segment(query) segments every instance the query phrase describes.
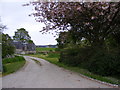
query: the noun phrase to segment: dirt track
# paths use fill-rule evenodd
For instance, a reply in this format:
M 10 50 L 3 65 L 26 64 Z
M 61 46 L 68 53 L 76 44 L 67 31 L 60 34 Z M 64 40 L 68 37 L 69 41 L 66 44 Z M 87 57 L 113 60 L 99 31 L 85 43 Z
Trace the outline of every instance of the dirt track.
M 33 57 L 25 56 L 25 58 L 27 62 L 27 64 L 21 69 L 15 73 L 5 76 L 2 78 L 2 87 L 5 88 L 110 88 L 112 87 L 102 84 L 101 84 L 97 82 L 90 80 L 87 79 L 82 77 L 79 75 L 70 71 L 64 69 L 52 64 L 42 59 L 37 58 Z M 42 65 L 41 66 L 36 63 L 32 60 L 30 59 L 33 58 L 40 61 Z

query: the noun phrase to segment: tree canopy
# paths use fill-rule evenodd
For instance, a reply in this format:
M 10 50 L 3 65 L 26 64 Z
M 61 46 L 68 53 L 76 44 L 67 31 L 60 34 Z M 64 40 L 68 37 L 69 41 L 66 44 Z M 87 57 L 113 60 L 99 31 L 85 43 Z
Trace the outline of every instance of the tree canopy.
M 2 58 L 4 58 L 8 56 L 9 55 L 10 55 L 14 54 L 15 48 L 13 44 L 13 41 L 9 35 L 7 34 L 2 33 Z
M 120 31 L 120 19 L 117 18 L 120 18 L 120 2 L 83 2 L 85 3 L 77 2 L 41 2 L 43 3 L 37 2 L 33 2 L 32 5 L 34 5 L 36 13 L 31 14 L 35 16 L 37 22 L 44 22 L 46 26 L 46 27 L 43 28 L 42 32 L 46 32 L 53 29 L 57 31 L 58 30 L 70 30 L 74 32 L 75 34 L 73 35 L 77 35 L 80 39 L 80 37 L 83 37 L 88 40 L 91 45 L 96 46 L 96 44 L 101 45 L 103 44 L 105 39 L 109 37 L 111 34 L 116 33 Z
M 14 40 L 19 42 L 19 41 L 23 43 L 33 43 L 33 40 L 32 42 L 31 38 L 28 33 L 24 28 L 19 28 L 21 29 L 17 29 L 17 31 L 16 31 L 14 36 L 13 37 Z

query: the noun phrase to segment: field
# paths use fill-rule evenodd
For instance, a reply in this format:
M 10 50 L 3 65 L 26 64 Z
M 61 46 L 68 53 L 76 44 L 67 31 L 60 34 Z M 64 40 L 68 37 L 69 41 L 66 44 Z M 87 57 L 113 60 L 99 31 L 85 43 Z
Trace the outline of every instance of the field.
M 36 50 L 37 52 L 42 51 L 55 51 L 56 48 L 41 48 L 37 47 Z

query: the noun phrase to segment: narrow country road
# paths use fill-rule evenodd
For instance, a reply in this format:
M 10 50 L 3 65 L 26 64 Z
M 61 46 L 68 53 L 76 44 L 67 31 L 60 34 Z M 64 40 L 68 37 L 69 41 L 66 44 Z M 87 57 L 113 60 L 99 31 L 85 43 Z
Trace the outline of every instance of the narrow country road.
M 24 56 L 27 62 L 25 66 L 21 69 L 18 71 L 14 73 L 3 77 L 2 80 L 2 87 L 5 88 L 113 88 L 110 86 L 106 86 L 108 85 L 101 84 L 95 81 L 94 81 L 84 78 L 77 74 L 72 72 L 59 67 L 48 62 L 42 59 L 37 58 L 28 56 Z M 42 65 L 38 65 L 37 63 L 30 58 L 33 58 L 40 61 Z

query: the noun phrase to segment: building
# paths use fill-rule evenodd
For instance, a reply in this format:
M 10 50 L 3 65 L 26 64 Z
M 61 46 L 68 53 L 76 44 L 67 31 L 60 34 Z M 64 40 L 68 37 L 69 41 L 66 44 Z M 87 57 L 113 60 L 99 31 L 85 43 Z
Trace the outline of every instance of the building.
M 16 49 L 16 54 L 32 54 L 36 53 L 36 47 L 34 43 L 23 43 L 19 41 L 14 41 L 13 43 Z

